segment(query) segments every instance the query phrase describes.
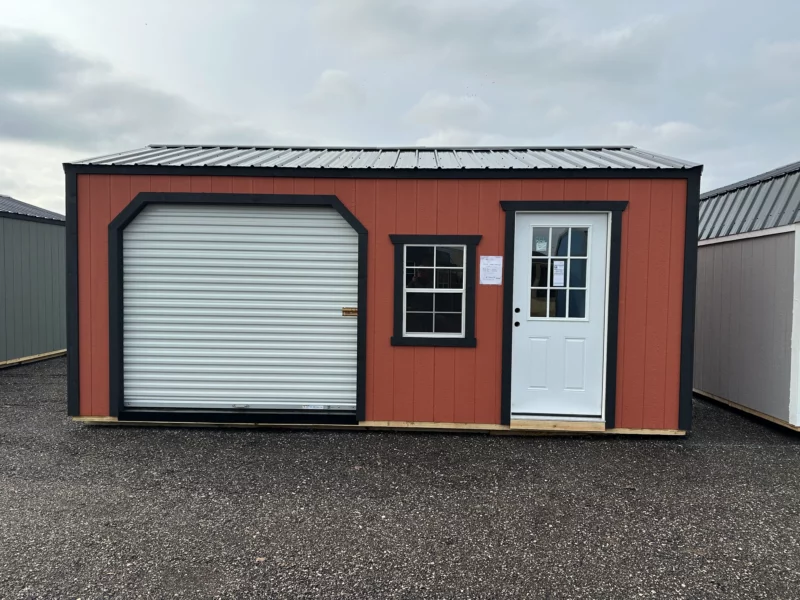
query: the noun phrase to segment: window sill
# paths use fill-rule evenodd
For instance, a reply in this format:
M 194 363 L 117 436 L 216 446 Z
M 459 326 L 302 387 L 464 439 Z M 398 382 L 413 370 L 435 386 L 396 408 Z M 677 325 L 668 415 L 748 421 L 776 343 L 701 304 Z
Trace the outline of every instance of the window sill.
M 452 338 L 422 337 L 401 337 L 393 336 L 391 339 L 391 346 L 432 347 L 452 347 L 475 348 L 477 344 L 476 338 Z

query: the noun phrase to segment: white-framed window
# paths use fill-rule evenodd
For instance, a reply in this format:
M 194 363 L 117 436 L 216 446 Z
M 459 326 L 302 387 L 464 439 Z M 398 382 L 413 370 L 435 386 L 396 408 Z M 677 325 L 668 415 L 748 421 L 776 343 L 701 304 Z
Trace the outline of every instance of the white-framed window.
M 423 245 L 409 244 L 404 246 L 404 263 L 405 267 L 403 296 L 404 304 L 403 335 L 407 337 L 464 337 L 465 291 L 465 265 L 466 245 Z
M 481 236 L 391 235 L 391 239 L 395 246 L 395 308 L 393 345 L 444 346 L 461 346 L 474 347 L 475 276 L 476 248 Z

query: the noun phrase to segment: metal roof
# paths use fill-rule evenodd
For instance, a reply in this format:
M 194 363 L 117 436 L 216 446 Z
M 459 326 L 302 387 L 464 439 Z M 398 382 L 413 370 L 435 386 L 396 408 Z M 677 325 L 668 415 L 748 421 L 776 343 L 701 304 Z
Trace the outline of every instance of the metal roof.
M 0 216 L 4 213 L 8 213 L 52 220 L 64 222 L 65 218 L 63 215 L 32 205 L 20 201 L 8 196 L 0 195 Z
M 455 169 L 476 170 L 489 169 L 500 170 L 523 169 L 690 169 L 701 165 L 628 146 L 544 147 L 362 147 L 201 146 L 197 145 L 151 145 L 146 147 L 69 163 L 75 165 L 120 166 L 223 167 L 243 167 L 306 169 Z
M 699 229 L 699 240 L 704 240 L 757 231 L 793 224 L 800 221 L 800 162 L 796 162 L 745 180 L 701 194 Z

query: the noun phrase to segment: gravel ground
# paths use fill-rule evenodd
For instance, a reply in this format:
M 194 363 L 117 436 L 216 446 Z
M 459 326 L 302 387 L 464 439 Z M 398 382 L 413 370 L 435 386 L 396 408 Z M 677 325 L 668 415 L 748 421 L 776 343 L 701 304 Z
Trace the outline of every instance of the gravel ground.
M 0 593 L 1 598 L 217 598 L 500 598 L 800 598 L 800 436 L 701 401 L 695 402 L 695 431 L 689 438 L 529 437 L 439 434 L 90 427 L 66 419 L 64 358 L 0 371 Z

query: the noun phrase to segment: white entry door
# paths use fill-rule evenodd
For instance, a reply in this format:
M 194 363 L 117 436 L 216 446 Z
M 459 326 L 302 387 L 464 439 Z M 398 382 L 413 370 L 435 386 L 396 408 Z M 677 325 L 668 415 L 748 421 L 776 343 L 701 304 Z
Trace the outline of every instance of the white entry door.
M 603 415 L 609 222 L 608 213 L 516 213 L 513 295 L 514 305 L 512 332 L 511 419 L 570 418 L 600 419 Z

